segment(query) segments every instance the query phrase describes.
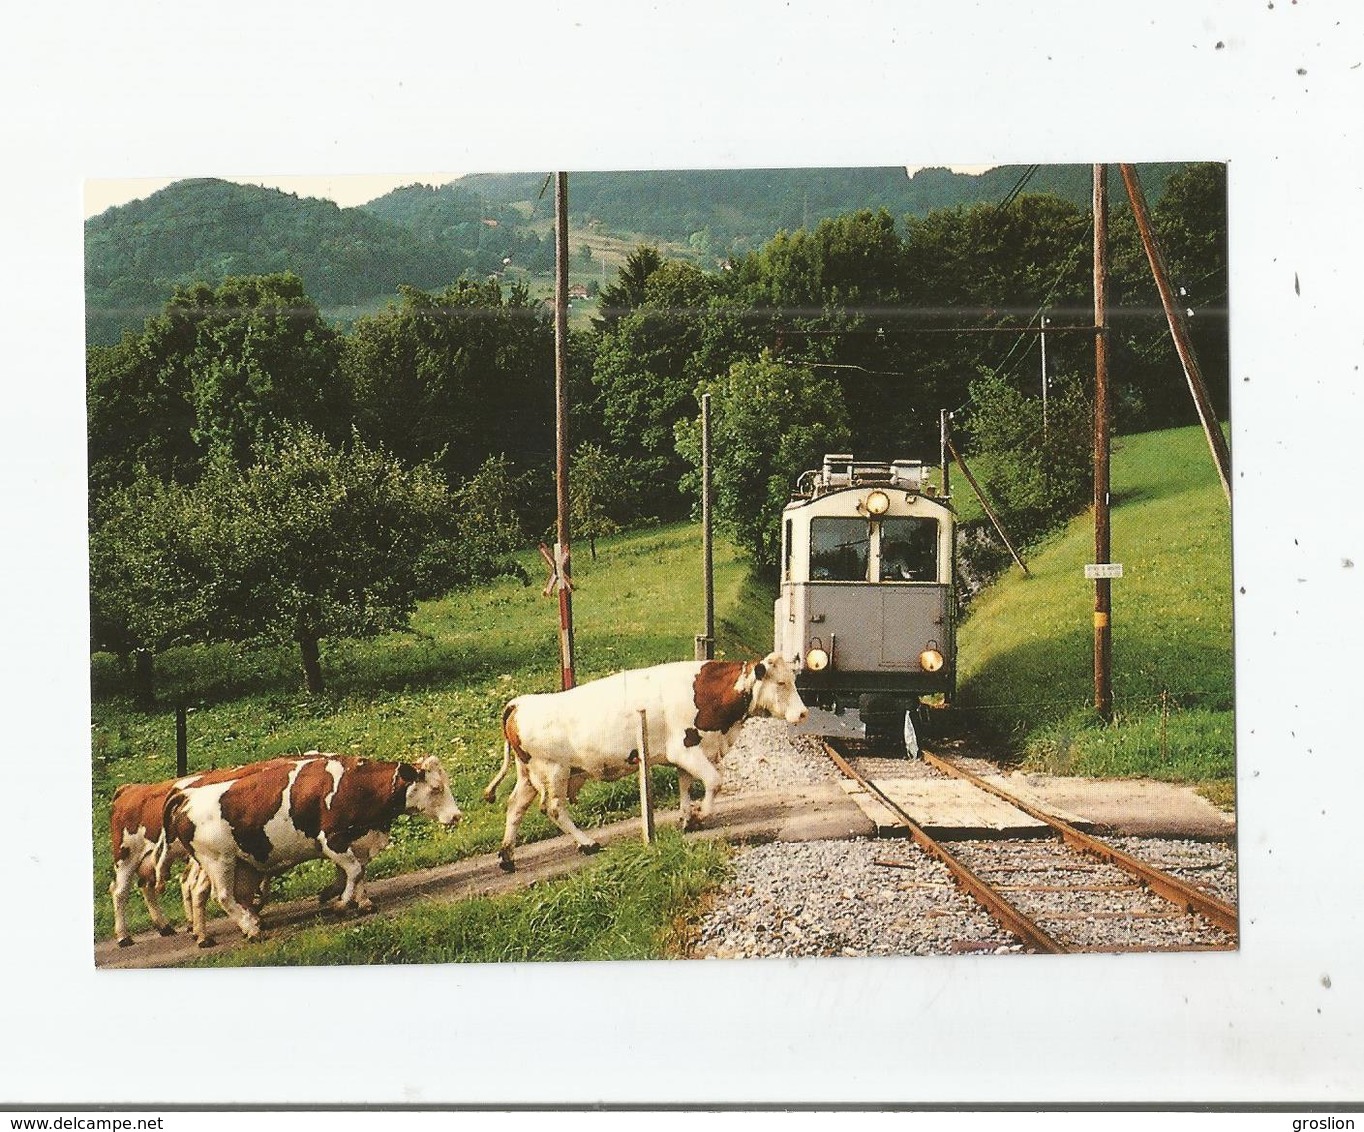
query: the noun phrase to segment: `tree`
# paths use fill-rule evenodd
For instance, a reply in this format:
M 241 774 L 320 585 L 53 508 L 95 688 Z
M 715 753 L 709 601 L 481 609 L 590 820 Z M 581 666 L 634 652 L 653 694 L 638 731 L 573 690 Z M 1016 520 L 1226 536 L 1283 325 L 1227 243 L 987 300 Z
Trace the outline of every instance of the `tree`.
M 297 275 L 231 277 L 215 288 L 201 282 L 177 289 L 160 314 L 148 320 L 140 336 L 127 333 L 114 347 L 91 347 L 87 355 L 88 434 L 93 496 L 133 483 L 140 468 L 164 480 L 193 481 L 210 459 L 221 454 L 244 467 L 281 427 L 303 423 L 337 440 L 343 440 L 350 416 L 349 398 L 338 378 L 339 338 L 306 295 Z
M 684 512 L 684 502 L 675 490 L 685 467 L 674 446 L 674 428 L 692 409 L 691 395 L 700 377 L 709 376 L 703 367 L 715 356 L 708 338 L 713 300 L 717 295 L 717 281 L 691 265 L 668 260 L 649 275 L 636 305 L 599 333 L 592 378 L 600 392 L 604 430 L 612 450 L 632 463 L 639 475 L 639 499 L 653 514 L 672 517 Z M 726 367 L 733 359 L 728 353 L 722 358 Z
M 599 315 L 593 323 L 599 330 L 612 328 L 618 318 L 643 302 L 647 280 L 664 262 L 657 247 L 639 245 L 627 258 L 625 265 L 618 269 L 617 282 L 602 288 L 598 307 Z
M 499 282 L 461 280 L 435 295 L 405 286 L 399 302 L 382 313 L 358 319 L 346 340 L 342 369 L 355 394 L 357 422 L 364 436 L 410 462 L 437 460 L 452 484 L 475 473 L 489 455 L 505 451 L 523 466 L 549 462 L 553 453 L 554 385 L 552 320 L 521 284 L 504 292 Z
M 570 517 L 574 536 L 588 538 L 592 560 L 597 558 L 596 539 L 617 533 L 621 528 L 617 518 L 627 494 L 627 486 L 631 479 L 628 461 L 614 456 L 600 445 L 586 442 L 576 448 L 570 463 L 569 475 Z
M 1012 540 L 1024 546 L 1031 545 L 1082 510 L 1092 499 L 1093 408 L 1078 379 L 1061 376 L 1055 381 L 1044 424 L 1040 397 L 1025 396 L 998 374 L 983 374 L 970 387 L 972 409 L 966 421 L 973 456 L 980 457 L 984 486 Z
M 535 493 L 533 473 L 517 472 L 505 453 L 488 457 L 474 475 L 457 485 L 452 496 L 457 552 L 452 580 L 457 584 L 470 584 L 509 574 L 528 582 L 528 575 L 509 555 L 528 544 L 527 530 L 536 519 L 548 519 L 548 505 L 536 509 L 533 502 L 537 498 L 550 499 L 549 493 Z
M 728 531 L 762 570 L 776 565 L 780 548 L 781 514 L 798 474 L 819 463 L 824 453 L 846 449 L 852 431 L 837 384 L 798 365 L 784 365 L 765 352 L 758 360 L 737 361 L 723 377 L 700 383 L 696 391 L 697 403 L 705 393 L 711 393 L 714 513 L 717 525 Z M 677 448 L 693 469 L 684 480 L 684 487 L 699 496 L 701 472 L 700 418 L 682 421 L 677 428 Z
M 1218 414 L 1225 415 L 1229 408 L 1229 372 L 1226 166 L 1218 163 L 1196 164 L 1170 177 L 1161 198 L 1151 206 L 1152 220 L 1178 301 L 1188 313 L 1188 327 L 1203 376 Z M 1116 207 L 1110 229 L 1111 268 L 1110 323 L 1116 347 L 1112 361 L 1113 380 L 1136 391 L 1145 410 L 1140 423 L 1152 427 L 1191 423 L 1197 418 L 1146 256 L 1129 206 Z
M 190 479 L 197 469 L 199 456 L 192 439 L 194 420 L 186 372 L 171 377 L 171 367 L 161 364 L 146 338 L 127 333 L 112 347 L 91 346 L 87 352 L 87 431 L 91 503 L 112 492 L 132 484 L 143 472 L 165 481 Z
M 198 549 L 196 525 L 203 517 L 193 507 L 187 486 L 165 482 L 143 470 L 127 485 L 113 490 L 105 499 L 92 526 L 89 547 L 92 651 L 107 651 L 134 660 L 134 698 L 147 706 L 153 701 L 152 656 L 170 647 L 208 638 L 213 623 L 211 591 L 206 587 Z
M 209 294 L 203 284 L 172 300 L 172 304 L 190 299 L 201 313 L 193 352 L 182 361 L 189 369 L 195 419 L 192 434 L 200 453 L 223 453 L 243 468 L 287 424 L 304 424 L 339 441 L 350 419 L 349 398 L 337 375 L 340 349 L 338 334 L 324 322 L 296 274 L 284 274 L 228 278 Z
M 92 536 L 92 599 L 98 643 L 152 651 L 187 642 L 293 643 L 298 646 L 308 691 L 323 689 L 319 644 L 323 639 L 370 636 L 406 625 L 418 598 L 457 574 L 461 557 L 451 524 L 452 502 L 442 476 L 430 465 L 410 469 L 355 437 L 345 450 L 302 426 L 283 431 L 263 448 L 256 463 L 243 470 L 221 455 L 195 485 L 168 485 L 146 479 L 116 498 Z

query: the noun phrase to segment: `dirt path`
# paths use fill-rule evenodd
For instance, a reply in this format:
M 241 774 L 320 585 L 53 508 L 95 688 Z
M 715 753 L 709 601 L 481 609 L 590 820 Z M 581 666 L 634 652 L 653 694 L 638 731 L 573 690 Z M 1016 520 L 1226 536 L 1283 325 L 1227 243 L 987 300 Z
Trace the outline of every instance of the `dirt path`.
M 719 798 L 710 826 L 689 836 L 724 837 L 741 842 L 821 840 L 871 834 L 872 825 L 835 782 L 782 791 Z M 578 854 L 567 837 L 560 836 L 517 847 L 515 873 L 503 873 L 493 852 L 442 866 L 369 882 L 367 888 L 383 916 L 422 900 L 459 900 L 508 892 L 570 873 L 591 859 Z M 143 931 L 128 948 L 107 940 L 95 944 L 95 966 L 100 969 L 140 969 L 178 965 L 202 954 L 188 933 L 165 937 Z M 267 937 L 296 926 L 318 922 L 323 915 L 314 900 L 267 906 L 263 918 Z M 220 915 L 209 921 L 208 931 L 218 948 L 248 946 L 235 925 Z M 634 819 L 592 831 L 602 845 L 640 836 L 640 821 Z M 672 820 L 675 810 L 658 814 L 659 823 Z

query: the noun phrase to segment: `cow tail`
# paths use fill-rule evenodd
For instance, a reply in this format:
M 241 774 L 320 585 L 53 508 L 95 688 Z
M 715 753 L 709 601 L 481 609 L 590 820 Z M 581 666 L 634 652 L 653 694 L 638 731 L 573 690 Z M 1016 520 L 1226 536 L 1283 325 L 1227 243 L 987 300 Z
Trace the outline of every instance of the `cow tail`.
M 164 886 L 167 880 L 169 868 L 170 829 L 187 799 L 181 790 L 174 788 L 168 794 L 162 812 L 161 829 L 155 845 L 153 857 L 156 882 L 158 889 Z
M 495 800 L 497 790 L 509 771 L 511 766 L 512 754 L 511 742 L 507 734 L 507 724 L 515 706 L 514 702 L 509 702 L 504 708 L 502 715 L 502 730 L 504 738 L 502 763 L 499 769 L 485 788 L 482 795 L 484 801 L 490 803 Z
M 509 771 L 512 756 L 510 742 L 504 738 L 504 750 L 501 766 L 493 778 L 484 789 L 482 796 L 485 802 L 491 803 L 495 800 L 497 789 Z

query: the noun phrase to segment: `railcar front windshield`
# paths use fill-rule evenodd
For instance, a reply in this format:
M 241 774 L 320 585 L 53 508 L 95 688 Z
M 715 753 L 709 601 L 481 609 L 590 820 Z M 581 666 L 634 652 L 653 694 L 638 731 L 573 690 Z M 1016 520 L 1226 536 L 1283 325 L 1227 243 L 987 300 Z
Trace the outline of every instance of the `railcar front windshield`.
M 938 524 L 936 520 L 916 517 L 884 518 L 880 524 L 880 578 L 886 581 L 906 581 L 929 582 L 936 581 L 938 576 Z
M 810 546 L 809 577 L 811 581 L 864 582 L 872 581 L 933 583 L 938 580 L 939 524 L 935 519 L 916 517 L 890 517 L 871 521 L 858 517 L 814 517 L 810 523 Z
M 871 543 L 869 523 L 862 518 L 818 517 L 812 519 L 810 525 L 810 579 L 824 581 L 868 581 Z

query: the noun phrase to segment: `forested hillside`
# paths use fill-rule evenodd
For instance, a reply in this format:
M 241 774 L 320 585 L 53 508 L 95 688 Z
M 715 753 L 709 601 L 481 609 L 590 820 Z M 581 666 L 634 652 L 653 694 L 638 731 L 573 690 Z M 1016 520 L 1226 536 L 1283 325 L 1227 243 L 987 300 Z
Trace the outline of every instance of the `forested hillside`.
M 450 185 L 403 187 L 359 208 L 213 179 L 182 180 L 150 196 L 91 218 L 85 225 L 87 342 L 108 345 L 158 311 L 177 286 L 199 281 L 216 285 L 231 276 L 291 271 L 301 278 L 310 296 L 334 321 L 376 310 L 397 295 L 399 285 L 438 290 L 464 275 L 474 279 L 505 272 L 518 281 L 548 277 L 553 269 L 552 194 L 545 194 L 545 173 L 468 176 Z M 1051 194 L 1078 207 L 1087 207 L 1091 174 L 1088 166 L 1007 166 L 975 176 L 925 168 L 908 178 L 903 168 L 704 171 L 573 174 L 570 192 L 570 237 L 577 255 L 587 237 L 612 235 L 633 243 L 670 244 L 706 270 L 757 249 L 779 232 L 811 228 L 820 221 L 862 209 L 885 210 L 894 218 L 922 217 L 938 209 L 983 203 L 1002 204 L 1019 193 Z M 1150 199 L 1158 200 L 1177 165 L 1147 165 L 1142 173 Z
M 924 216 L 937 209 L 1005 201 L 1020 192 L 1054 195 L 1076 206 L 1088 207 L 1092 189 L 1092 167 L 1087 165 L 999 166 L 980 174 L 955 173 L 944 168 L 922 168 L 909 177 L 903 167 L 844 169 L 817 168 L 749 170 L 604 172 L 574 173 L 571 179 L 570 212 L 586 222 L 596 222 L 612 230 L 683 242 L 702 243 L 721 256 L 752 251 L 779 232 L 811 227 L 822 220 L 860 209 L 885 210 L 895 217 Z M 527 205 L 540 195 L 546 173 L 469 175 L 460 182 L 491 201 Z M 1178 164 L 1143 165 L 1143 180 L 1150 200 L 1158 200 L 1169 177 L 1186 166 Z M 1114 168 L 1110 188 L 1116 200 L 1123 188 Z
M 260 234 L 279 195 L 202 182 L 177 185 L 145 203 L 151 211 L 180 200 L 173 224 L 143 232 L 144 258 L 130 265 L 148 281 L 182 243 L 197 264 L 210 261 L 211 233 L 231 233 L 241 249 L 174 281 L 154 311 L 112 344 L 87 349 L 93 645 L 134 659 L 192 642 L 295 642 L 311 687 L 320 685 L 319 641 L 375 634 L 405 624 L 417 600 L 506 571 L 514 553 L 552 536 L 555 396 L 553 317 L 523 275 L 460 271 L 452 281 L 419 287 L 367 260 L 358 233 L 379 233 L 412 270 L 439 271 L 440 232 L 475 255 L 526 230 L 513 219 L 519 209 L 460 191 L 410 188 L 384 199 L 378 215 L 284 198 L 312 234 L 305 246 Z M 864 208 L 785 231 L 714 270 L 650 244 L 636 247 L 569 334 L 570 498 L 577 539 L 689 514 L 697 498 L 699 398 L 712 394 L 716 519 L 764 574 L 775 559 L 775 519 L 796 475 L 829 451 L 853 451 L 868 459 L 936 457 L 943 410 L 962 449 L 981 459 L 987 489 L 1019 540 L 1040 538 L 1086 501 L 1093 362 L 1092 225 L 1088 209 L 1051 194 L 1023 194 L 911 216 Z M 1129 208 L 1112 208 L 1109 367 L 1116 423 L 1122 431 L 1189 423 L 1195 418 Z M 1153 213 L 1217 409 L 1227 408 L 1225 166 L 1196 165 L 1169 179 Z M 389 300 L 343 321 L 325 311 L 322 248 L 357 256 L 373 286 L 393 286 Z M 241 257 L 260 254 L 284 271 L 245 273 Z

